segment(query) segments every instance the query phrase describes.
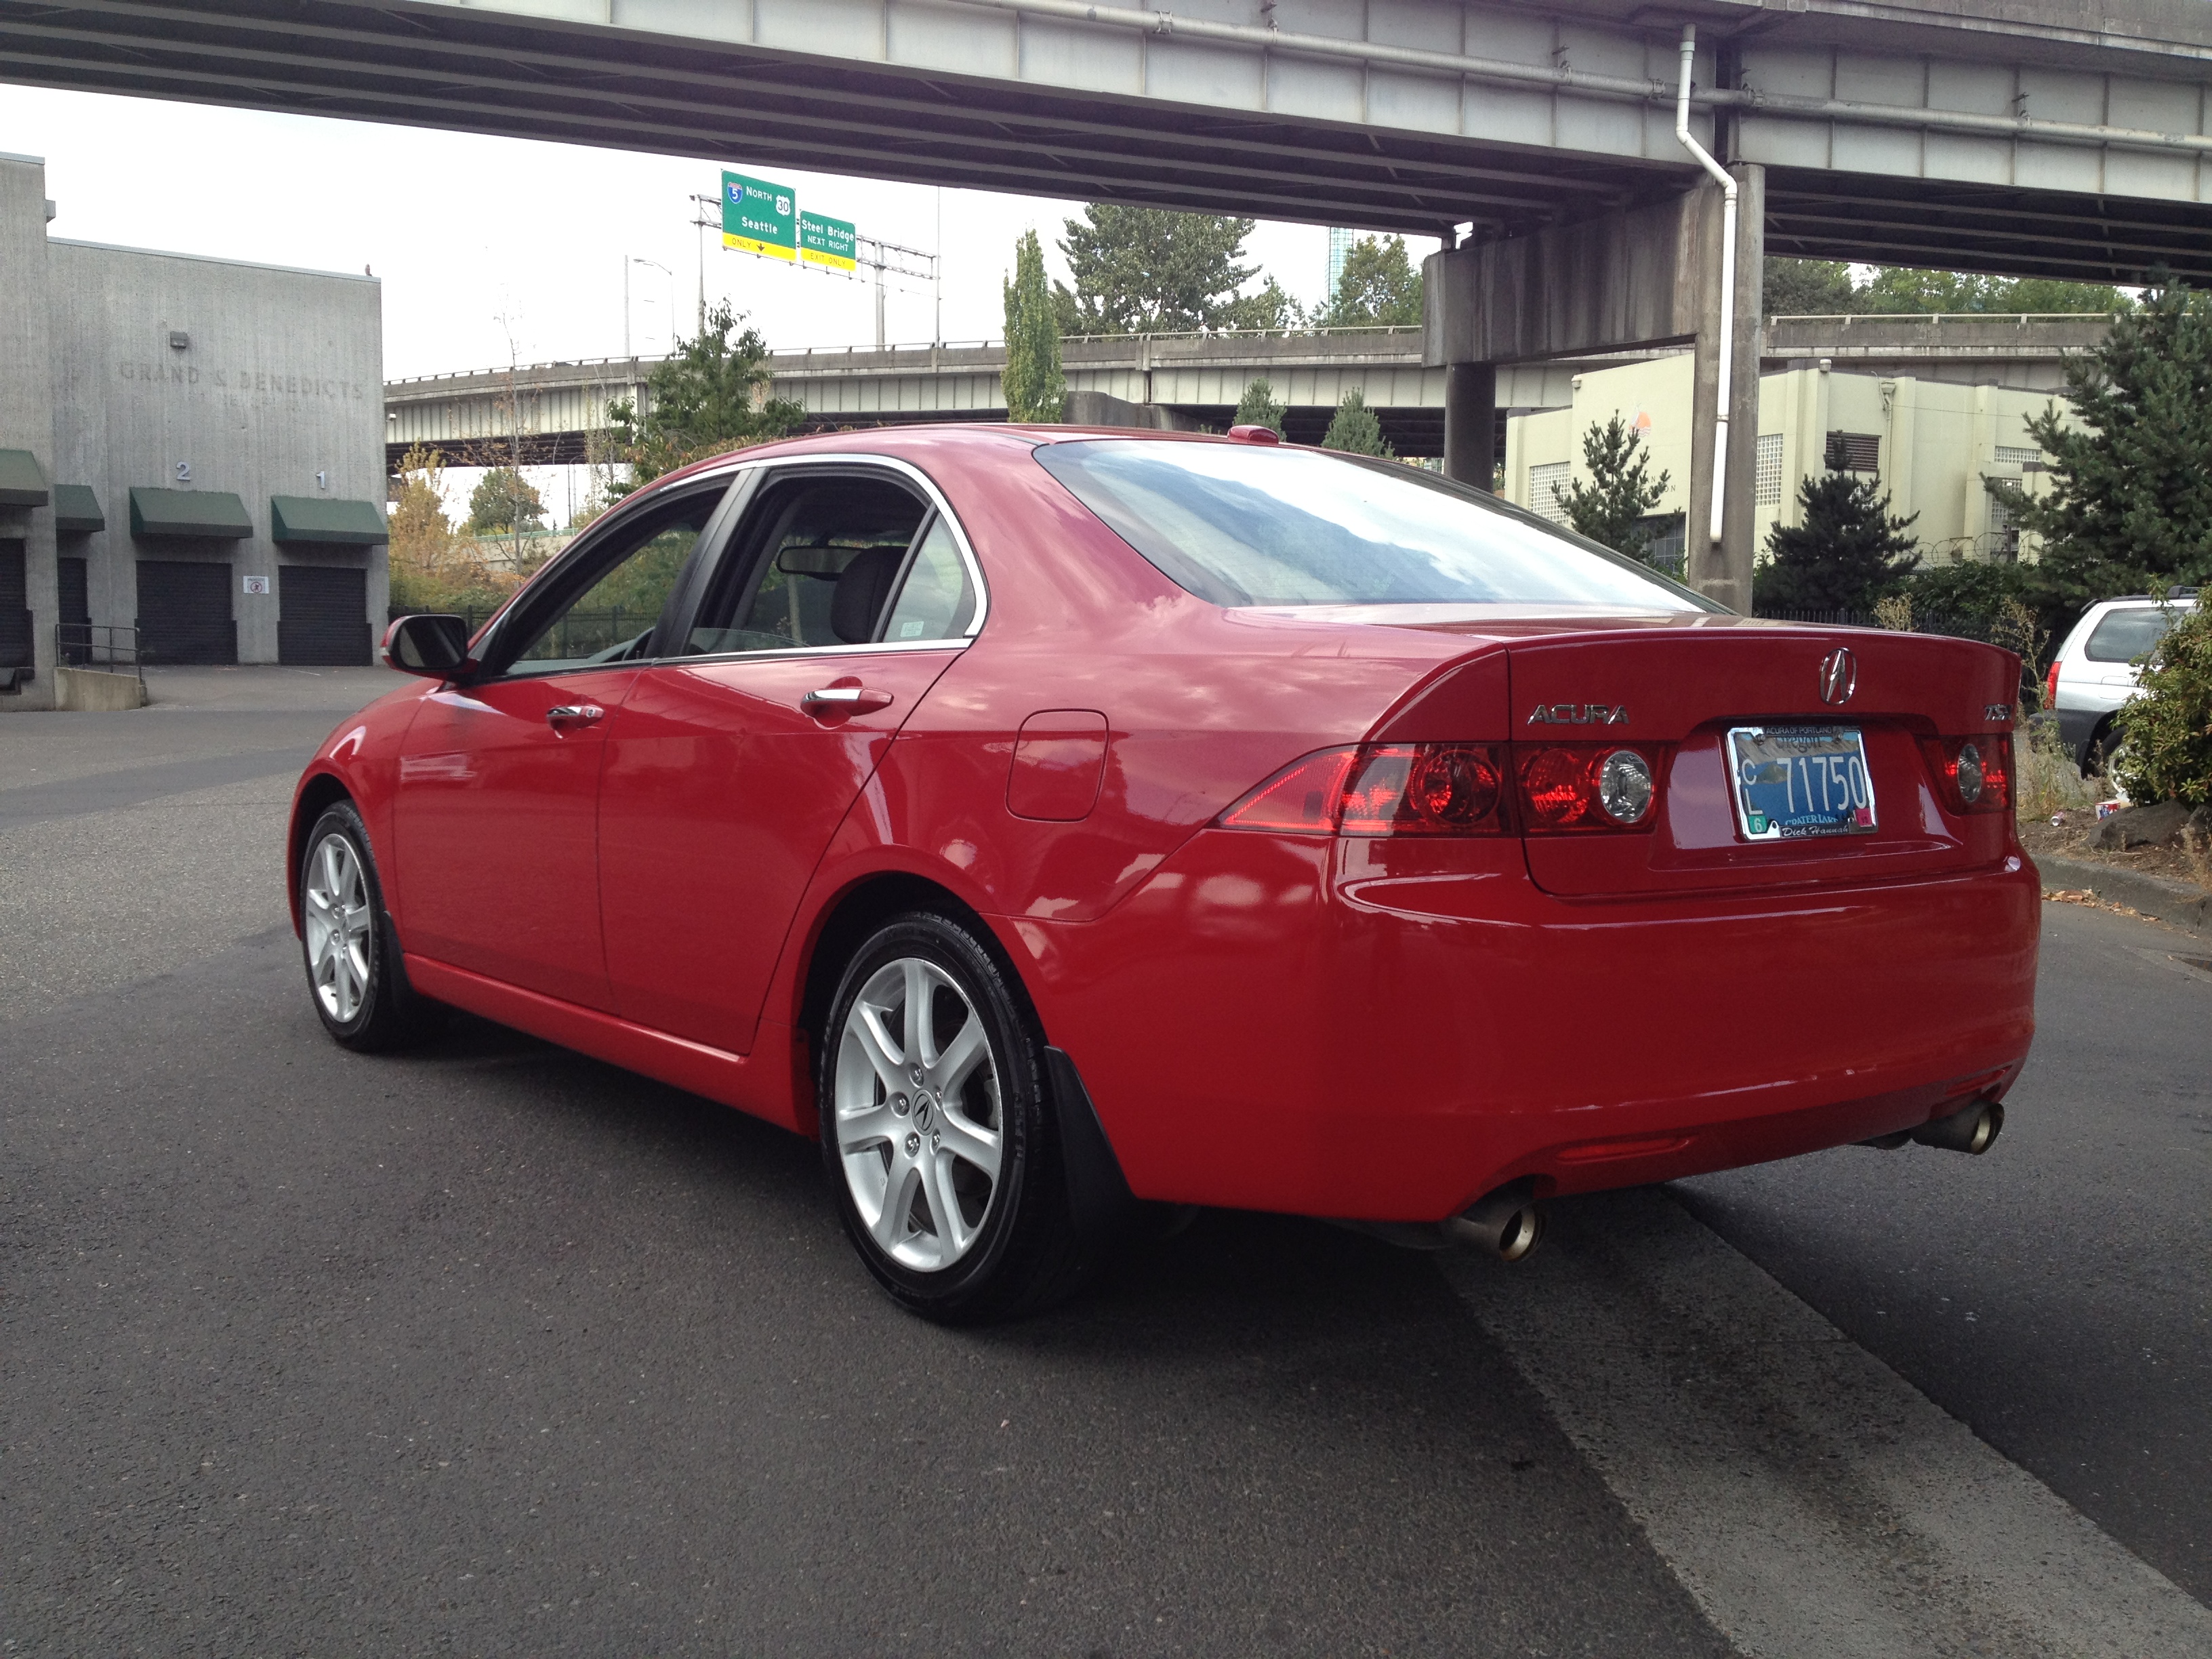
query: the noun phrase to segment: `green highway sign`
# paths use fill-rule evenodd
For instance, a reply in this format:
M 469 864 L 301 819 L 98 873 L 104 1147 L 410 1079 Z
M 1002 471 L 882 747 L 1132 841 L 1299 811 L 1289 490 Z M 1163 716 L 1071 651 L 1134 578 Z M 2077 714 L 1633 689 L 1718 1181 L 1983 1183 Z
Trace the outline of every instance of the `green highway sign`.
M 799 221 L 800 259 L 807 264 L 848 273 L 857 271 L 857 238 L 854 226 L 851 222 L 800 213 Z
M 725 171 L 722 175 L 723 240 L 726 247 L 790 262 L 798 258 L 798 219 L 794 191 L 789 186 Z

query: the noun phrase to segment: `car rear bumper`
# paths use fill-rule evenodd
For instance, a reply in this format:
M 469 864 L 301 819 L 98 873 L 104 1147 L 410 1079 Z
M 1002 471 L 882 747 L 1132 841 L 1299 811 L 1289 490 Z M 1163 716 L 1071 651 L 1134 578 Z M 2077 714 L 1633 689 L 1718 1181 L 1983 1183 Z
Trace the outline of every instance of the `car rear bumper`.
M 2009 1086 L 2032 1038 L 2039 886 L 2026 860 L 1936 878 L 1615 902 L 1556 900 L 1532 886 L 1517 841 L 1389 843 L 1204 831 L 1123 904 L 1095 923 L 1005 921 L 1048 1030 L 1079 1067 L 1133 1188 L 1140 1197 L 1374 1220 L 1434 1221 L 1510 1180 L 1559 1194 L 1634 1184 L 1793 1155 L 1912 1128 L 1968 1097 Z

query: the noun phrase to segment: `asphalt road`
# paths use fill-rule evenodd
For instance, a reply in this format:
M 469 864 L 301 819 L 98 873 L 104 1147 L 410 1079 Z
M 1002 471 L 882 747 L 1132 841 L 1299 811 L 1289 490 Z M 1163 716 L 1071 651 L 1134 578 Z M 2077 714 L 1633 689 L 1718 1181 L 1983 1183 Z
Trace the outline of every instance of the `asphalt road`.
M 1896 1636 L 1875 1619 L 1853 1652 L 2121 1652 L 2092 1629 L 2164 1631 L 2166 1652 L 2211 1652 L 2206 1583 L 2208 1322 L 2204 1209 L 2212 983 L 2166 960 L 2190 942 L 2146 923 L 2048 906 L 2044 1036 L 2000 1147 L 1987 1158 L 1854 1151 L 1692 1184 L 1680 1196 L 1737 1249 L 1656 1194 L 1577 1206 L 1528 1273 L 1409 1255 L 1314 1223 L 1211 1213 L 1073 1306 L 1005 1330 L 948 1334 L 899 1315 L 873 1289 L 840 1235 L 810 1148 L 739 1115 L 473 1020 L 419 1056 L 363 1060 L 327 1042 L 307 1008 L 276 869 L 295 757 L 386 681 L 365 675 L 295 684 L 173 671 L 156 708 L 130 715 L 0 719 L 0 1653 L 460 1652 L 1752 1654 L 1780 1650 L 1771 1606 L 1790 1585 L 1716 1572 L 1664 1500 L 1697 1462 L 1757 1455 L 1785 1498 L 1833 1480 L 1849 1425 L 1797 1425 L 1802 1448 L 1739 1452 L 1688 1419 L 1680 1283 L 1708 1284 L 1710 1334 L 1789 1323 L 1828 1370 L 1849 1358 L 1855 1411 L 1913 1419 L 2014 1539 L 2062 1537 L 2045 1573 L 2081 1575 L 2083 1629 Z M 1594 1324 L 1619 1354 L 1662 1356 L 1657 1385 L 1575 1358 Z M 1734 1422 L 1771 1419 L 1739 1370 L 1698 1395 Z M 1605 1413 L 1643 1386 L 1629 1438 L 1669 1474 L 1656 1500 Z M 1771 1507 L 1717 1516 L 1717 1536 L 1795 1524 Z M 1957 1555 L 1966 1522 L 1904 1513 Z M 1847 1537 L 1838 1558 L 1898 1553 L 1881 1539 Z

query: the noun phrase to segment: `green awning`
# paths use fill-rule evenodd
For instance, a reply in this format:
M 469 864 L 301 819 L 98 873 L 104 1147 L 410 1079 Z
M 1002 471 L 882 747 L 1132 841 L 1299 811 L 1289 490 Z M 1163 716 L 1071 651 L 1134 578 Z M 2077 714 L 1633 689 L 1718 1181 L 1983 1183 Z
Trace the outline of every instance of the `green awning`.
M 235 539 L 251 537 L 254 530 L 241 499 L 233 492 L 213 490 L 179 490 L 164 488 L 133 487 L 129 491 L 131 534 L 140 537 L 182 537 Z
M 46 505 L 50 497 L 47 480 L 42 468 L 31 451 L 16 449 L 0 449 L 0 506 L 34 507 Z
M 272 539 L 280 544 L 329 544 L 363 545 L 386 542 L 389 536 L 386 514 L 376 504 L 364 501 L 278 495 L 271 498 Z
M 94 489 L 89 485 L 64 483 L 54 486 L 53 506 L 57 532 L 82 534 L 106 529 L 105 515 Z

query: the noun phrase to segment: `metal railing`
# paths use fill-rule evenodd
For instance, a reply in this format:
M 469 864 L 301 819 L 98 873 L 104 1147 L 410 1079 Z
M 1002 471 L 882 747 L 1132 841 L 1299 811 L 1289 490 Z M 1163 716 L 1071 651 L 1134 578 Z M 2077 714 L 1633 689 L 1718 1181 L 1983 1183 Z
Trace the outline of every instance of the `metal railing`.
M 63 665 L 96 668 L 109 672 L 131 672 L 143 684 L 143 664 L 139 641 L 139 630 L 136 626 L 82 623 L 61 623 L 55 625 L 56 660 Z

